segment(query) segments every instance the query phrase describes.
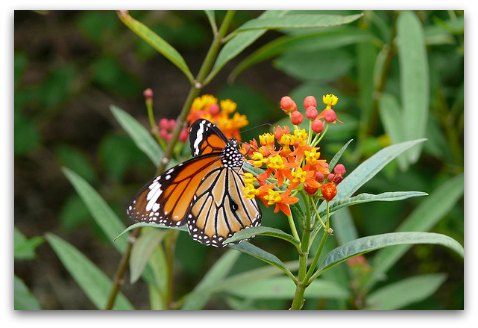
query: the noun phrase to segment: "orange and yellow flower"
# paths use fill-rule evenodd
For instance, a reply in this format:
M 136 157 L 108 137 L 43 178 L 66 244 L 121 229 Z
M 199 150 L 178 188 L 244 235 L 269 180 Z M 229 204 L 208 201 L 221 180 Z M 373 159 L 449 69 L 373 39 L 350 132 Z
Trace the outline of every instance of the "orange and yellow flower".
M 265 133 L 259 136 L 259 145 L 255 139 L 248 143 L 244 143 L 240 150 L 245 156 L 247 161 L 255 167 L 263 169 L 263 173 L 257 175 L 257 179 L 252 179 L 249 172 L 244 175 L 245 188 L 244 186 L 245 197 L 252 198 L 257 197 L 267 206 L 275 205 L 274 213 L 280 211 L 289 216 L 291 215 L 290 206 L 298 202 L 297 193 L 304 189 L 309 195 L 314 195 L 320 190 L 324 199 L 329 201 L 336 195 L 336 183 L 341 179 L 345 169 L 340 167 L 331 174 L 328 164 L 321 156 L 319 144 L 321 134 L 323 129 L 313 129 L 311 123 L 309 131 L 298 126 L 302 121 L 293 119 L 292 114 L 298 111 L 297 106 L 290 97 L 283 97 L 281 101 L 281 108 L 292 119 L 293 131 L 288 126 L 276 127 L 272 133 Z M 324 117 L 324 111 L 333 110 L 332 106 L 337 104 L 338 98 L 333 95 L 326 95 L 322 98 L 326 107 L 320 115 L 305 115 L 312 121 L 324 120 L 327 124 L 335 123 L 335 119 L 328 122 Z M 308 110 L 312 111 L 315 107 L 315 98 L 309 96 L 303 103 L 308 105 Z M 329 176 L 334 179 L 324 179 Z
M 224 134 L 229 139 L 234 138 L 240 141 L 241 139 L 239 130 L 249 124 L 246 116 L 236 112 L 237 104 L 229 99 L 219 101 L 214 96 L 207 94 L 195 99 L 191 107 L 191 110 L 186 120 L 191 124 L 198 119 L 207 119 L 216 125 Z

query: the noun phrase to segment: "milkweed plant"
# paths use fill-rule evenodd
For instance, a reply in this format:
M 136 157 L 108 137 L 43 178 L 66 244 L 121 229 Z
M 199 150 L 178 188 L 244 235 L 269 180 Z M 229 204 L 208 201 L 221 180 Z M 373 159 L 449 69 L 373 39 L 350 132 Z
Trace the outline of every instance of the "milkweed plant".
M 177 119 L 155 118 L 153 90 L 147 89 L 144 94 L 150 127 L 146 128 L 125 111 L 115 106 L 111 108 L 113 116 L 157 167 L 156 175 L 163 173 L 166 169 L 190 158 L 188 143 L 188 127 L 198 119 L 206 119 L 216 125 L 227 138 L 238 140 L 240 151 L 244 157 L 243 194 L 245 198 L 255 199 L 264 207 L 271 207 L 278 220 L 287 220 L 288 230 L 269 227 L 267 219 L 259 226 L 241 230 L 225 241 L 225 248 L 215 248 L 218 259 L 194 289 L 177 299 L 174 290 L 175 250 L 178 234 L 188 230 L 184 227 L 172 227 L 144 222 L 125 225 L 91 186 L 71 170 L 65 169 L 66 175 L 87 205 L 98 224 L 122 256 L 113 279 L 108 278 L 76 249 L 55 235 L 48 234 L 47 239 L 66 267 L 98 308 L 113 309 L 135 309 L 121 290 L 125 274 L 129 270 L 131 284 L 143 279 L 147 285 L 152 309 L 202 309 L 212 296 L 223 293 L 231 296 L 229 304 L 236 304 L 236 308 L 247 308 L 247 303 L 237 303 L 254 289 L 268 291 L 273 298 L 289 299 L 291 310 L 302 310 L 306 299 L 329 298 L 343 301 L 351 296 L 345 287 L 324 278 L 328 272 L 346 262 L 363 294 L 384 277 L 387 267 L 370 264 L 363 255 L 369 252 L 397 245 L 440 244 L 463 256 L 463 247 L 455 240 L 445 235 L 418 231 L 399 231 L 359 238 L 351 233 L 346 239 L 347 228 L 343 221 L 337 221 L 336 214 L 350 206 L 363 203 L 381 201 L 398 201 L 412 197 L 427 196 L 422 191 L 389 191 L 378 194 L 357 193 L 360 187 L 370 180 L 388 164 L 402 154 L 425 141 L 420 139 L 394 144 L 384 148 L 354 168 L 347 167 L 339 161 L 352 141 L 348 141 L 332 158 L 325 158 L 322 147 L 333 125 L 348 124 L 340 119 L 340 97 L 333 94 L 307 96 L 303 99 L 293 99 L 287 95 L 277 100 L 277 108 L 287 119 L 273 125 L 271 129 L 251 140 L 242 140 L 240 131 L 249 124 L 247 116 L 242 114 L 234 101 L 230 99 L 220 100 L 202 91 L 226 64 L 269 29 L 281 27 L 292 29 L 307 27 L 327 27 L 347 24 L 361 18 L 361 14 L 344 16 L 312 15 L 289 15 L 287 11 L 268 11 L 229 33 L 235 12 L 228 10 L 219 26 L 214 11 L 206 11 L 214 38 L 197 76 L 193 76 L 182 56 L 173 47 L 142 23 L 136 20 L 125 10 L 117 14 L 124 24 L 177 67 L 190 82 L 190 90 Z M 274 250 L 257 247 L 256 239 L 275 238 L 286 244 L 295 254 L 295 261 L 284 262 Z M 256 258 L 265 263 L 264 267 L 228 276 L 240 253 Z M 339 246 L 334 248 L 326 247 L 327 239 L 340 238 Z M 73 266 L 82 264 L 89 275 L 79 275 Z M 381 256 L 400 257 L 399 253 L 390 252 Z M 370 298 L 378 302 L 381 295 Z M 206 247 L 197 243 L 196 247 Z

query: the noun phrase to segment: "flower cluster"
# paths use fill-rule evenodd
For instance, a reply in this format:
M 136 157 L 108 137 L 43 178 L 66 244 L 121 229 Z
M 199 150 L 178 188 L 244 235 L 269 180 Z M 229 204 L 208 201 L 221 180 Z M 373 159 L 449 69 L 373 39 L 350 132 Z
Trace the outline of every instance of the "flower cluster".
M 241 140 L 239 130 L 247 125 L 248 123 L 247 117 L 236 112 L 237 104 L 228 99 L 219 101 L 214 96 L 206 94 L 195 99 L 192 104 L 190 113 L 187 118 L 187 121 L 191 124 L 198 119 L 202 118 L 210 121 L 216 125 L 224 134 L 228 138 L 234 138 L 237 140 Z
M 164 140 L 169 142 L 170 138 L 171 140 L 172 134 L 177 124 L 176 120 L 172 119 L 161 118 L 158 124 L 158 129 L 159 137 Z M 188 130 L 187 128 L 183 128 L 180 133 L 179 137 L 179 141 L 185 143 L 188 137 Z
M 320 149 L 317 145 L 325 132 L 324 125 L 337 121 L 336 114 L 332 121 L 330 111 L 335 112 L 331 107 L 337 103 L 338 97 L 331 95 L 322 97 L 326 108 L 319 114 L 316 108 L 316 99 L 310 95 L 304 99 L 305 115 L 309 121 L 309 131 L 298 126 L 305 120 L 303 114 L 299 111 L 295 102 L 289 97 L 282 97 L 280 105 L 282 110 L 289 115 L 293 126 L 277 126 L 272 133 L 266 133 L 259 136 L 259 144 L 255 139 L 248 143 L 244 143 L 241 150 L 249 162 L 256 168 L 265 170 L 256 177 L 250 173 L 245 173 L 244 179 L 245 183 L 244 191 L 245 197 L 252 198 L 256 197 L 263 201 L 266 206 L 275 205 L 275 212 L 282 211 L 285 215 L 291 216 L 290 206 L 298 202 L 297 193 L 303 190 L 310 196 L 319 196 L 328 201 L 334 198 L 336 193 L 336 185 L 341 182 L 346 168 L 340 163 L 334 168 L 333 173 L 329 171 L 329 165 L 321 156 Z M 321 194 L 317 195 L 320 188 Z

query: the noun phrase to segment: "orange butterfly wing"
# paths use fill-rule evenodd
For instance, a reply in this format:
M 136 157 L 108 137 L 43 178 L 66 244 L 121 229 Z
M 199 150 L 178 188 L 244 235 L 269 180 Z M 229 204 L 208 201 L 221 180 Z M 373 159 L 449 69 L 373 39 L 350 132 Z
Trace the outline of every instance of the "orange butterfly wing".
M 170 226 L 177 226 L 184 225 L 187 220 L 187 214 L 192 204 L 195 193 L 199 186 L 203 177 L 212 169 L 223 167 L 220 158 L 216 155 L 206 155 L 189 160 L 174 167 L 152 180 L 141 190 L 127 210 L 127 214 L 134 220 L 138 221 L 158 223 Z

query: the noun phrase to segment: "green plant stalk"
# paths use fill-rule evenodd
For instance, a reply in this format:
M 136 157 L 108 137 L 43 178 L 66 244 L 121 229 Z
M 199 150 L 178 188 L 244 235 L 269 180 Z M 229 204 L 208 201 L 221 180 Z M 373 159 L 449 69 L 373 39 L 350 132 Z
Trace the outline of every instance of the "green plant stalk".
M 303 307 L 305 290 L 316 277 L 311 278 L 321 254 L 327 238 L 329 234 L 330 223 L 329 216 L 329 206 L 327 201 L 327 221 L 319 247 L 307 271 L 307 263 L 310 245 L 310 235 L 311 231 L 310 222 L 310 209 L 308 211 L 304 225 L 304 231 L 301 243 L 301 248 L 302 252 L 299 256 L 299 271 L 294 298 L 290 310 L 299 310 Z M 310 201 L 310 197 L 308 197 L 308 201 Z
M 158 167 L 155 173 L 158 175 L 164 172 L 172 156 L 175 146 L 178 141 L 180 133 L 186 118 L 190 111 L 193 100 L 198 96 L 200 91 L 204 86 L 204 81 L 211 69 L 222 45 L 224 37 L 228 30 L 236 11 L 228 11 L 218 32 L 215 36 L 197 76 L 193 83 L 180 113 L 177 119 L 177 123 L 168 146 Z M 115 275 L 112 290 L 108 298 L 108 302 L 105 309 L 112 309 L 117 296 L 123 281 L 123 277 L 126 272 L 132 247 L 135 239 L 139 236 L 141 229 L 134 229 L 131 233 L 132 242 L 128 243 L 128 246 L 123 255 Z M 174 243 L 169 245 L 167 256 L 167 261 L 170 265 L 168 269 L 169 274 L 168 287 L 165 297 L 168 301 L 167 306 L 172 305 L 172 291 L 173 283 L 172 276 L 174 260 Z M 176 231 L 171 231 L 171 235 L 177 233 Z
M 324 229 L 322 238 L 320 243 L 319 248 L 313 259 L 312 263 L 306 276 L 308 284 L 312 283 L 320 274 L 319 270 L 314 273 L 314 271 L 316 267 L 322 251 L 328 236 L 330 233 L 330 219 L 329 206 L 329 202 L 327 202 L 326 213 L 326 228 Z
M 303 231 L 301 243 L 301 251 L 299 254 L 299 270 L 296 285 L 296 289 L 293 301 L 290 310 L 299 310 L 302 308 L 304 301 L 304 293 L 307 286 L 307 283 L 305 279 L 307 271 L 307 266 L 309 250 L 309 244 L 311 229 L 310 221 L 311 217 L 310 204 L 308 204 L 311 198 L 306 196 L 305 200 L 306 202 L 306 214 L 304 220 L 303 227 Z

